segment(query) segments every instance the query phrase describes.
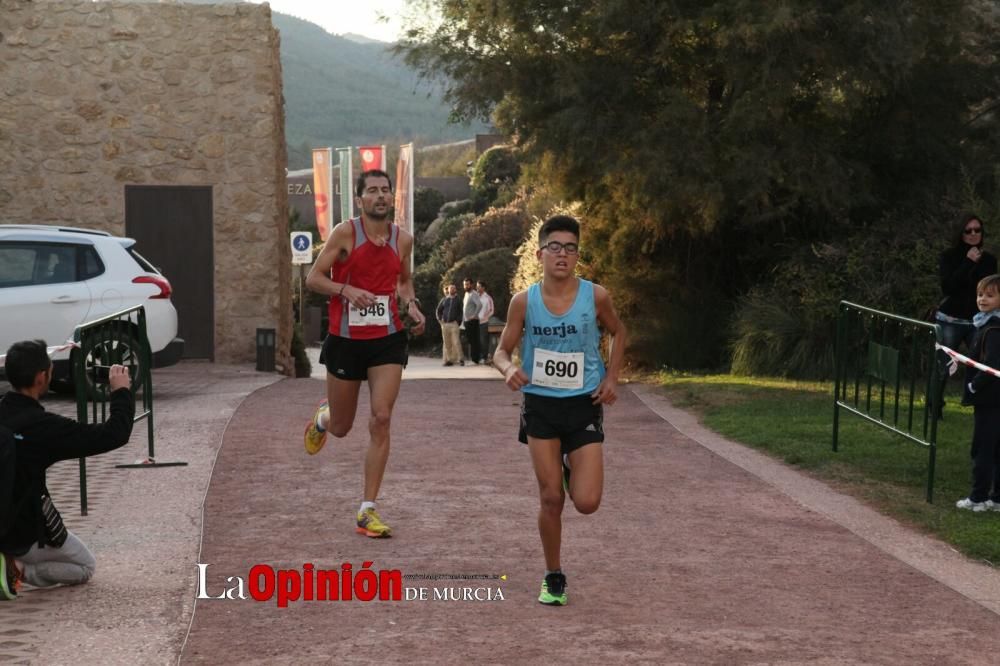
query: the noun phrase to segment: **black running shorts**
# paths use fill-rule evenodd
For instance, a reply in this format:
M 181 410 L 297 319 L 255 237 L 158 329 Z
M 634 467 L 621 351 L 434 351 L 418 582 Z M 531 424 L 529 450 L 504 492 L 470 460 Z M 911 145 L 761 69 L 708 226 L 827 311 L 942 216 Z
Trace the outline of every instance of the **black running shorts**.
M 394 364 L 406 366 L 408 359 L 406 331 L 400 331 L 384 337 L 372 339 L 351 339 L 328 334 L 324 342 L 320 358 L 330 374 L 339 379 L 348 380 L 366 380 L 368 368 L 381 365 Z
M 526 444 L 529 437 L 540 439 L 559 439 L 561 443 L 561 453 L 567 454 L 587 444 L 604 442 L 603 421 L 603 405 L 593 403 L 593 398 L 587 394 L 563 398 L 541 396 L 524 392 L 520 418 L 519 441 Z

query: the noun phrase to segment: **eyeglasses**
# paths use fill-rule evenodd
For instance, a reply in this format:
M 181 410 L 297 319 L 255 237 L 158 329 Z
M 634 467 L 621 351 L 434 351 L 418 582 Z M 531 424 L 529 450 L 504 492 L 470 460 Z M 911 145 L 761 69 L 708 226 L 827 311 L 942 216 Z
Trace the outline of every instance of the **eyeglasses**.
M 574 243 L 564 243 L 557 241 L 550 241 L 543 245 L 541 249 L 546 249 L 553 254 L 557 254 L 561 251 L 565 250 L 566 254 L 570 255 L 574 255 L 578 254 L 579 248 L 578 244 Z
M 963 229 L 963 233 L 967 235 L 978 234 L 982 233 L 982 227 L 970 227 Z

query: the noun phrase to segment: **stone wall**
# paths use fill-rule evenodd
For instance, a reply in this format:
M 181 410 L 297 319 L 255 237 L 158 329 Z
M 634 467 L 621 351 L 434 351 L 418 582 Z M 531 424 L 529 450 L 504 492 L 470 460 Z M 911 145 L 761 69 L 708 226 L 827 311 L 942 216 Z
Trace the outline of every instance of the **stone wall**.
M 0 222 L 68 224 L 125 235 L 124 189 L 127 184 L 212 186 L 213 190 L 215 297 L 215 359 L 220 362 L 249 362 L 255 359 L 255 328 L 277 328 L 278 365 L 290 369 L 291 303 L 283 101 L 278 37 L 267 4 L 201 5 L 162 3 L 0 0 Z

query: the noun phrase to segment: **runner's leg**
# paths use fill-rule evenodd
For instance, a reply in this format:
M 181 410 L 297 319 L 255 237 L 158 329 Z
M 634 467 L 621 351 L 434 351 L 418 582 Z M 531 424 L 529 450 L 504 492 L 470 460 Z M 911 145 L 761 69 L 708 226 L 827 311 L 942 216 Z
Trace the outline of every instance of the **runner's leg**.
M 562 486 L 561 444 L 559 439 L 539 439 L 528 436 L 528 446 L 539 487 L 540 505 L 538 524 L 547 570 L 554 571 L 560 568 L 561 530 L 561 516 L 565 496 Z
M 357 407 L 358 398 L 361 382 L 360 380 L 346 380 L 340 379 L 327 372 L 327 396 L 329 408 L 329 419 L 326 425 L 326 429 L 330 435 L 339 438 L 346 436 L 353 426 Z
M 599 443 L 593 443 L 582 446 L 568 454 L 571 472 L 569 484 L 571 500 L 578 511 L 583 514 L 590 514 L 597 510 L 601 502 L 603 487 L 603 446 Z
M 369 420 L 370 442 L 365 456 L 364 475 L 364 500 L 375 502 L 383 477 L 390 450 L 390 425 L 392 411 L 401 386 L 402 364 L 385 364 L 368 368 L 368 381 L 370 393 L 371 413 Z

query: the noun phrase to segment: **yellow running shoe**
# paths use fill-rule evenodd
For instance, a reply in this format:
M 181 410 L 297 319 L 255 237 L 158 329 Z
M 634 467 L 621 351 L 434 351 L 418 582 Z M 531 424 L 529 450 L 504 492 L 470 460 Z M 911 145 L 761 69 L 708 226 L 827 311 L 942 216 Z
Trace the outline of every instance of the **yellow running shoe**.
M 383 523 L 380 517 L 374 508 L 368 508 L 363 512 L 359 512 L 357 516 L 357 533 L 373 538 L 386 538 L 391 537 L 391 528 Z
M 305 448 L 308 454 L 314 455 L 322 449 L 325 443 L 327 435 L 326 431 L 320 431 L 317 426 L 317 422 L 322 411 L 328 409 L 328 405 L 327 400 L 323 400 L 319 405 L 313 417 L 305 428 L 304 435 L 304 440 Z

